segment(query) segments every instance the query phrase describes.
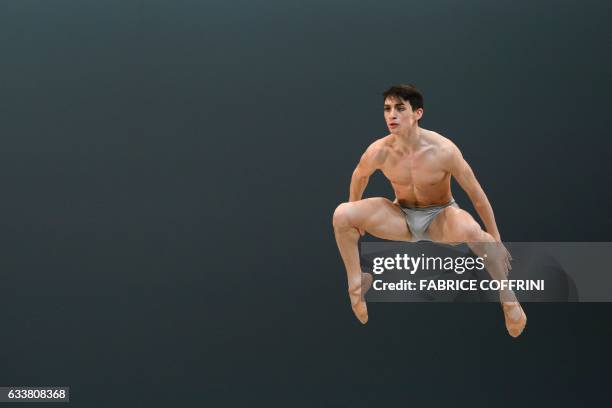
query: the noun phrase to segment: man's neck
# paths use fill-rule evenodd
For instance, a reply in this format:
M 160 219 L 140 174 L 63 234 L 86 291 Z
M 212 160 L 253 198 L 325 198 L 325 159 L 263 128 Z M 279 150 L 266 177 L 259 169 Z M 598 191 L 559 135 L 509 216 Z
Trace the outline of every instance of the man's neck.
M 395 140 L 402 146 L 411 151 L 417 150 L 419 144 L 420 146 L 422 129 L 418 125 L 413 128 L 408 129 L 405 133 L 395 134 Z

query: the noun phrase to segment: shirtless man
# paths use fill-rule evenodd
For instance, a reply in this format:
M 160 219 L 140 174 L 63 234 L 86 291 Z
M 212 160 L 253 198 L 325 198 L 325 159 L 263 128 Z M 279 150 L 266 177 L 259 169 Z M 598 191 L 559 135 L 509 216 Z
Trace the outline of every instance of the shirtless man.
M 412 241 L 427 240 L 443 243 L 467 243 L 476 255 L 483 256 L 486 251 L 489 256 L 487 269 L 492 278 L 502 280 L 507 278 L 511 258 L 502 243 L 491 206 L 484 192 L 458 148 L 448 139 L 435 132 L 421 128 L 418 122 L 423 115 L 423 97 L 413 85 L 401 85 L 392 87 L 384 93 L 384 118 L 391 134 L 377 140 L 368 147 L 352 175 L 349 201 L 338 206 L 333 215 L 333 226 L 338 247 L 347 272 L 349 295 L 354 313 L 361 323 L 368 323 L 368 314 L 364 295 L 372 283 L 372 275 L 361 272 L 357 241 L 366 232 L 379 238 L 397 241 Z M 500 292 L 500 299 L 504 313 L 506 326 L 511 336 L 518 337 L 526 325 L 526 317 L 513 292 L 508 290 Z M 382 197 L 361 199 L 370 176 L 375 170 L 380 170 L 391 183 L 396 197 L 394 202 Z M 451 175 L 465 191 L 485 226 L 485 232 L 469 213 L 459 208 L 453 199 L 450 188 Z

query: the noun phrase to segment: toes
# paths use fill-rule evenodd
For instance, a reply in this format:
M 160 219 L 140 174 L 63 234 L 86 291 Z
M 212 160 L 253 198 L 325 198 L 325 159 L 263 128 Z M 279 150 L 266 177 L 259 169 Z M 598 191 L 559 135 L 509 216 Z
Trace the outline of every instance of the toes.
M 519 336 L 523 331 L 526 326 L 527 318 L 522 308 L 518 302 L 504 302 L 503 307 L 505 320 L 505 324 L 508 332 L 511 336 L 515 338 Z
M 359 302 L 352 307 L 354 313 L 357 318 L 362 324 L 366 324 L 368 321 L 368 316 L 367 307 L 365 303 L 366 302 Z

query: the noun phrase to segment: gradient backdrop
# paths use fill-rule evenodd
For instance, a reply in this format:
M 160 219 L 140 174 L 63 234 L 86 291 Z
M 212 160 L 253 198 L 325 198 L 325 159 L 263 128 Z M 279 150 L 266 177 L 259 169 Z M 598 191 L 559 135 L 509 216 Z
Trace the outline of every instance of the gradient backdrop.
M 529 324 L 520 340 L 506 335 L 501 308 L 495 304 L 371 304 L 369 325 L 361 326 L 350 311 L 345 274 L 333 237 L 330 218 L 336 205 L 347 199 L 350 175 L 365 147 L 386 133 L 380 93 L 393 83 L 414 82 L 425 95 L 426 111 L 422 126 L 450 137 L 461 148 L 493 205 L 503 239 L 510 241 L 612 241 L 610 116 L 612 7 L 607 1 L 292 1 L 42 1 L 10 0 L 0 2 L 0 248 L 0 385 L 68 385 L 74 407 L 269 406 L 291 407 L 344 406 L 594 406 L 609 393 L 612 332 L 611 304 L 527 304 Z M 391 195 L 390 187 L 380 174 L 373 177 L 365 196 Z M 472 208 L 455 185 L 455 196 L 463 208 Z

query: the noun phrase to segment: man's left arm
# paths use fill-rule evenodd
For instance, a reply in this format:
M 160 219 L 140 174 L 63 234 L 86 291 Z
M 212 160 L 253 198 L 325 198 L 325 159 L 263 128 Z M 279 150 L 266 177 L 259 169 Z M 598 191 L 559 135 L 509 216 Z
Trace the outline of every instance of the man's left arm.
M 487 197 L 475 176 L 471 168 L 463 157 L 459 149 L 453 145 L 451 150 L 450 169 L 451 174 L 467 194 L 477 212 L 484 224 L 487 232 L 497 241 L 501 243 L 501 238 L 497 227 L 493 211 L 489 201 Z

